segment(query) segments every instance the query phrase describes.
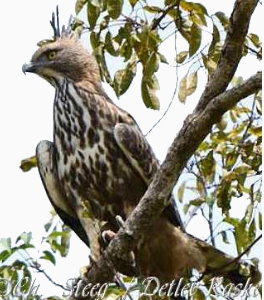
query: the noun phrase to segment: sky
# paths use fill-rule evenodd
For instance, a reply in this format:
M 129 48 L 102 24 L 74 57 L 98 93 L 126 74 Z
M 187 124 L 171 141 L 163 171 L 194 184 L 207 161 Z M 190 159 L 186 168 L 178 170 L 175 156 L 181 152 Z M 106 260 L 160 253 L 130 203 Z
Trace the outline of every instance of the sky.
M 48 23 L 57 3 L 60 8 L 61 23 L 67 23 L 70 15 L 74 12 L 75 0 L 49 0 L 41 1 L 31 0 L 21 1 L 0 1 L 0 9 L 3 13 L 0 20 L 2 29 L 1 38 L 3 42 L 1 48 L 1 106 L 0 115 L 1 147 L 0 164 L 1 168 L 0 237 L 9 237 L 16 238 L 20 233 L 32 231 L 35 238 L 34 242 L 40 243 L 40 238 L 44 233 L 43 225 L 50 219 L 50 205 L 44 190 L 36 169 L 24 174 L 19 168 L 20 161 L 34 154 L 36 146 L 40 140 L 52 140 L 52 110 L 54 94 L 54 90 L 48 83 L 36 76 L 30 74 L 26 76 L 22 73 L 21 67 L 23 63 L 29 61 L 32 54 L 37 48 L 36 44 L 39 40 L 51 37 L 52 33 Z M 130 112 L 135 118 L 145 134 L 162 115 L 172 97 L 176 78 L 174 68 L 164 65 L 159 70 L 158 77 L 160 84 L 160 90 L 158 94 L 161 102 L 161 111 L 155 111 L 145 108 L 140 96 L 139 78 L 136 78 L 129 91 L 118 100 L 111 89 L 106 86 L 105 88 L 110 97 L 120 106 Z M 175 99 L 168 114 L 158 126 L 147 136 L 158 158 L 162 161 L 170 144 L 181 126 L 184 119 L 192 110 L 206 82 L 206 78 L 201 76 L 198 83 L 199 87 L 193 97 L 188 98 L 187 103 L 183 104 Z M 63 283 L 69 278 L 77 275 L 81 266 L 86 265 L 88 256 L 86 248 L 78 238 L 73 237 L 71 250 L 67 259 L 60 259 L 56 267 L 43 264 L 44 268 L 51 273 L 54 280 Z M 237 72 L 240 76 L 247 78 L 259 70 L 259 66 L 255 58 L 247 58 L 241 64 Z M 203 3 L 210 11 L 223 10 L 229 16 L 234 1 L 227 0 L 219 1 L 204 0 L 199 2 Z M 188 231 L 201 238 L 206 238 L 209 234 L 204 220 L 194 220 L 189 224 Z M 41 284 L 41 290 L 47 295 L 56 293 L 61 291 L 36 274 L 36 278 Z M 252 18 L 250 32 L 260 33 L 261 16 L 259 8 Z M 168 41 L 161 47 L 161 51 L 173 61 L 172 41 Z M 239 217 L 245 208 L 246 204 L 234 208 L 233 215 Z M 178 51 L 185 50 L 180 44 Z

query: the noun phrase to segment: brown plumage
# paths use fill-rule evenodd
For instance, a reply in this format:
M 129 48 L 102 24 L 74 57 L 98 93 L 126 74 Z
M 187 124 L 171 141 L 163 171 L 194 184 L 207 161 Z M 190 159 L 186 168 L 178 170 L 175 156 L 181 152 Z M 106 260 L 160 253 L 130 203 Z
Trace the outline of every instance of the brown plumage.
M 97 65 L 93 57 L 83 48 L 78 39 L 68 34 L 64 34 L 52 42 L 42 45 L 32 57 L 31 62 L 23 66 L 23 72 L 34 72 L 48 81 L 55 87 L 54 114 L 54 135 L 53 142 L 44 141 L 40 142 L 37 148 L 38 167 L 45 188 L 51 202 L 65 223 L 71 227 L 88 246 L 90 240 L 92 253 L 96 258 L 100 253 L 100 246 L 98 242 L 98 236 L 102 230 L 110 229 L 115 232 L 119 229 L 115 218 L 117 214 L 125 219 L 134 208 L 145 192 L 149 183 L 159 166 L 158 162 L 148 143 L 133 118 L 126 112 L 115 105 L 104 92 L 100 81 L 100 77 Z M 193 268 L 203 271 L 212 267 L 212 256 L 226 258 L 221 262 L 231 262 L 231 258 L 207 244 L 183 233 L 182 224 L 172 197 L 171 202 L 153 226 L 153 230 L 142 241 L 138 241 L 138 246 L 135 251 L 138 273 L 144 276 L 156 276 L 165 281 L 180 277 L 186 271 Z

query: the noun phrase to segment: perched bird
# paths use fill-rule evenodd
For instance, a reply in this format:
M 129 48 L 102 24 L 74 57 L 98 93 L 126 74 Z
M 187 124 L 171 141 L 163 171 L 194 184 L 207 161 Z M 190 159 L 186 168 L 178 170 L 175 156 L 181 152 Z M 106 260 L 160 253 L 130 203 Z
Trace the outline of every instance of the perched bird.
M 41 141 L 38 145 L 36 151 L 39 172 L 48 196 L 51 202 L 61 219 L 90 247 L 93 254 L 97 259 L 100 254 L 100 245 L 99 241 L 100 233 L 104 230 L 110 230 L 116 233 L 118 229 L 117 214 L 125 220 L 135 207 L 145 192 L 153 176 L 160 166 L 150 146 L 135 121 L 128 113 L 114 104 L 104 91 L 100 79 L 100 74 L 96 63 L 94 59 L 81 44 L 78 38 L 70 32 L 64 29 L 61 33 L 56 29 L 54 40 L 42 44 L 32 57 L 29 63 L 23 65 L 23 71 L 35 73 L 49 82 L 55 88 L 54 111 L 54 131 L 53 142 Z M 162 280 L 166 281 L 178 278 L 188 270 L 194 268 L 201 272 L 211 270 L 217 270 L 217 267 L 230 263 L 233 259 L 208 244 L 186 234 L 177 210 L 175 202 L 172 197 L 170 203 L 156 222 L 148 236 L 139 241 L 135 253 L 135 258 L 138 274 L 145 276 L 156 276 Z M 239 275 L 238 266 L 230 266 L 226 272 L 234 272 L 233 278 L 238 281 Z

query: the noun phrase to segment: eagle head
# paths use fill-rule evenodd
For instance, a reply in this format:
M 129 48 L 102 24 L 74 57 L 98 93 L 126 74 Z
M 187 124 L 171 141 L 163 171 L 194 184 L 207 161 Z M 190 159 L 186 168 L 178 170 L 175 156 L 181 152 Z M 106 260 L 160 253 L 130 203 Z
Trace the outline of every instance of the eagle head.
M 29 72 L 35 73 L 45 79 L 53 85 L 57 81 L 65 77 L 75 82 L 87 81 L 100 81 L 100 73 L 96 62 L 93 56 L 89 54 L 87 50 L 82 45 L 77 35 L 64 33 L 60 36 L 55 37 L 51 40 L 38 43 L 39 47 L 32 57 L 29 63 L 27 63 L 22 66 L 22 70 L 24 73 Z

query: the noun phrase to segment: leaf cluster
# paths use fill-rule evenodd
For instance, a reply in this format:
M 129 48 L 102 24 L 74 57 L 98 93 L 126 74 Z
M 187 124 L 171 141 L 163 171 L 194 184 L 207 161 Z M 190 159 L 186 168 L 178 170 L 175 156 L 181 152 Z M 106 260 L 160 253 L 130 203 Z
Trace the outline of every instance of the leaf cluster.
M 261 176 L 262 134 L 260 126 L 260 112 L 256 107 L 257 98 L 256 94 L 252 105 L 248 100 L 244 100 L 241 105 L 235 107 L 223 116 L 222 120 L 214 127 L 210 135 L 202 143 L 187 167 L 187 173 L 183 175 L 183 179 L 178 189 L 178 198 L 184 205 L 184 212 L 191 218 L 199 211 L 207 221 L 210 231 L 210 239 L 214 244 L 217 237 L 221 237 L 223 242 L 229 244 L 234 239 L 238 255 L 242 253 L 256 238 L 261 229 L 262 216 L 260 204 L 261 198 Z M 239 205 L 239 201 L 246 208 L 240 218 L 232 216 L 232 205 Z M 223 221 L 226 226 L 220 226 Z

